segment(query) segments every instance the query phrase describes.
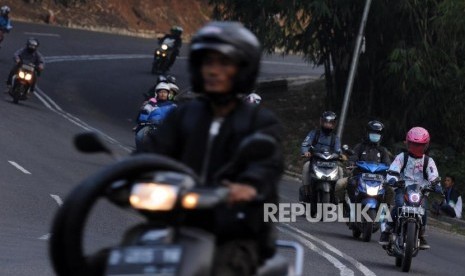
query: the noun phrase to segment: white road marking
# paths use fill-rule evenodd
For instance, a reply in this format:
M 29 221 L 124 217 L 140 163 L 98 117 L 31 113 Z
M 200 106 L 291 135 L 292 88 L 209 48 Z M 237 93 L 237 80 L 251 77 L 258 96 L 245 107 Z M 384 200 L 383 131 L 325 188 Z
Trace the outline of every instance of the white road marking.
M 46 234 L 38 238 L 38 239 L 43 240 L 50 240 L 48 239 L 52 236 L 51 235 L 49 232 L 48 234 Z
M 282 232 L 284 232 L 291 235 L 295 238 L 301 243 L 311 250 L 317 253 L 326 259 L 331 263 L 340 271 L 340 275 L 343 276 L 352 276 L 354 275 L 354 271 L 350 269 L 333 256 L 327 253 L 323 250 L 315 245 L 315 244 L 296 234 L 283 228 L 278 226 L 277 229 Z
M 84 122 L 80 119 L 66 112 L 55 102 L 38 87 L 37 86 L 34 93 L 41 102 L 49 109 L 54 112 L 76 125 L 87 131 L 92 131 L 96 132 L 109 142 L 113 144 L 117 145 L 124 150 L 128 152 L 132 152 L 132 149 L 123 145 L 115 139 L 107 135 L 101 131 L 91 126 Z
M 29 32 L 25 32 L 23 33 L 27 35 L 38 36 L 45 36 L 56 37 L 60 37 L 60 35 L 59 34 L 49 33 L 45 33 Z
M 367 267 L 350 256 L 342 252 L 328 243 L 314 236 L 295 227 L 288 224 L 281 224 L 284 226 L 288 228 L 293 230 L 306 238 L 310 239 L 320 244 L 330 251 L 339 256 L 343 258 L 349 262 L 353 265 L 365 275 L 368 276 L 376 276 L 376 274 Z
M 58 195 L 50 194 L 50 195 L 57 203 L 60 207 L 63 205 L 63 201 L 62 200 Z
M 30 172 L 25 169 L 17 163 L 13 161 L 8 161 L 9 163 L 25 174 L 31 174 Z

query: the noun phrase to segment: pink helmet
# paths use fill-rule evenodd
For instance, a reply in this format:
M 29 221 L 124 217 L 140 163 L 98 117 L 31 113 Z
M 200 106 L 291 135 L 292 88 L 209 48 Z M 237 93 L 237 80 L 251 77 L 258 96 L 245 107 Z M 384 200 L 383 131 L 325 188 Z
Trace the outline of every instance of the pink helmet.
M 407 142 L 411 142 L 421 144 L 428 144 L 430 141 L 430 136 L 427 130 L 421 127 L 413 127 L 407 132 L 406 139 Z
M 430 136 L 427 130 L 421 127 L 414 127 L 407 132 L 406 140 L 407 144 L 408 152 L 416 158 L 421 158 L 428 147 L 430 140 Z

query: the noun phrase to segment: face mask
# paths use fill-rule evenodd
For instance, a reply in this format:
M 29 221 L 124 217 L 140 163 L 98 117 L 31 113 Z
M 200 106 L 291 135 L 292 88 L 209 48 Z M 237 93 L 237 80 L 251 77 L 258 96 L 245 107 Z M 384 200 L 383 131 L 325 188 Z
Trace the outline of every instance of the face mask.
M 381 138 L 381 134 L 375 133 L 369 133 L 369 138 L 370 142 L 374 143 L 378 143 L 379 142 Z

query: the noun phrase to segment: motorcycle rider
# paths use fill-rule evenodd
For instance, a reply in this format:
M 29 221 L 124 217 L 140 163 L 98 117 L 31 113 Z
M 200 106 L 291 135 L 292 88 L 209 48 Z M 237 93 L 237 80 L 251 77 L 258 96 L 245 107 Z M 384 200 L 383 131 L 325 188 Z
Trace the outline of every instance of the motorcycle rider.
M 172 157 L 184 163 L 198 173 L 205 184 L 211 186 L 225 186 L 229 188 L 229 204 L 216 208 L 213 215 L 215 223 L 204 214 L 193 214 L 187 221 L 214 233 L 217 238 L 217 245 L 212 275 L 253 275 L 260 264 L 275 253 L 273 224 L 264 222 L 262 204 L 245 204 L 260 195 L 266 202 L 277 203 L 277 185 L 283 171 L 283 157 L 281 149 L 281 125 L 273 113 L 267 109 L 244 103 L 239 95 L 244 91 L 252 91 L 258 75 L 261 56 L 260 44 L 255 35 L 238 22 L 225 22 L 210 22 L 199 30 L 192 38 L 188 62 L 190 71 L 193 91 L 203 95 L 184 104 L 170 113 L 153 138 L 153 142 L 151 151 Z M 261 161 L 250 161 L 239 171 L 217 176 L 218 170 L 231 161 L 242 140 L 255 133 L 265 133 L 275 138 L 279 145 L 273 156 Z
M 3 41 L 4 37 L 4 33 L 9 33 L 12 28 L 11 22 L 9 18 L 9 14 L 11 10 L 9 6 L 5 5 L 0 8 L 0 43 Z
M 173 47 L 172 49 L 173 51 L 170 57 L 169 64 L 168 68 L 170 68 L 174 63 L 177 56 L 179 55 L 181 46 L 182 46 L 182 40 L 181 36 L 183 32 L 183 28 L 179 26 L 173 26 L 170 31 L 170 34 L 165 34 L 160 40 L 159 38 L 159 43 L 160 45 L 164 43 L 166 39 L 173 39 L 174 41 Z
M 404 152 L 397 155 L 395 159 L 390 166 L 389 170 L 400 174 L 400 179 L 396 176 L 388 174 L 387 177 L 388 183 L 392 185 L 401 179 L 405 181 L 405 187 L 416 183 L 422 186 L 428 185 L 428 181 L 435 181 L 439 176 L 438 171 L 434 160 L 425 154 L 430 142 L 430 136 L 427 130 L 421 127 L 413 127 L 407 132 L 406 141 L 408 152 Z M 393 223 L 387 223 L 387 227 L 381 234 L 379 244 L 384 245 L 389 244 L 389 238 L 396 220 L 398 208 L 402 206 L 404 202 L 404 190 L 399 187 L 395 189 L 395 207 L 393 217 Z M 429 249 L 430 247 L 425 238 L 425 231 L 427 219 L 426 211 L 422 218 L 423 221 L 419 236 L 420 244 L 420 249 Z M 434 188 L 437 193 L 443 191 L 439 183 Z
M 341 151 L 340 138 L 334 133 L 337 117 L 335 113 L 331 111 L 324 111 L 320 117 L 320 128 L 310 131 L 302 143 L 301 148 L 301 155 L 309 159 L 303 164 L 302 177 L 302 185 L 299 190 L 299 202 L 308 202 L 311 197 L 312 188 L 311 185 L 311 180 L 309 176 L 310 161 L 312 155 L 310 151 L 312 147 L 317 150 L 327 150 L 336 153 L 340 153 Z M 339 177 L 342 177 L 342 168 L 339 167 Z
M 8 77 L 7 82 L 7 93 L 10 89 L 12 84 L 12 79 L 22 64 L 25 63 L 27 64 L 30 63 L 34 64 L 36 73 L 33 77 L 30 92 L 33 94 L 37 80 L 37 78 L 43 70 L 45 62 L 43 56 L 37 49 L 39 47 L 39 43 L 38 39 L 34 38 L 29 38 L 26 42 L 26 46 L 17 50 L 14 54 L 14 58 L 15 64 L 11 70 Z
M 151 98 L 144 103 L 138 115 L 137 121 L 138 125 L 134 129 L 136 133 L 136 151 L 144 151 L 146 144 L 146 139 L 147 131 L 153 130 L 153 128 L 144 124 L 145 123 L 149 123 L 154 125 L 157 127 L 161 124 L 166 117 L 168 113 L 177 107 L 175 103 L 170 100 L 169 97 L 171 87 L 168 83 L 162 82 L 157 85 L 155 92 L 155 97 Z
M 143 94 L 144 98 L 144 101 L 148 101 L 150 98 L 155 97 L 156 97 L 156 88 L 158 84 L 163 83 L 173 84 L 176 85 L 176 78 L 172 75 L 159 75 L 157 78 L 156 82 L 148 91 Z
M 353 164 L 358 161 L 366 161 L 378 163 L 383 163 L 390 166 L 391 161 L 389 153 L 387 149 L 380 145 L 383 136 L 384 126 L 381 121 L 371 120 L 366 126 L 365 136 L 362 142 L 356 145 L 353 150 L 354 154 L 349 157 L 349 163 Z M 352 203 L 354 200 L 354 192 L 355 184 L 347 177 L 339 179 L 336 183 L 335 190 L 336 195 L 340 202 L 346 203 L 345 196 L 346 190 Z M 390 206 L 394 206 L 394 192 L 391 186 L 387 186 L 385 192 L 385 200 Z M 358 175 L 359 173 L 356 169 L 351 175 Z

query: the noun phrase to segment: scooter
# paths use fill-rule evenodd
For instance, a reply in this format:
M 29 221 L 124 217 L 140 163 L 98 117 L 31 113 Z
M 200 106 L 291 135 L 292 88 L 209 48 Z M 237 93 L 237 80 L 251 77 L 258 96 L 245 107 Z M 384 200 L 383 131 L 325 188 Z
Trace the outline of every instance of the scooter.
M 350 221 L 348 225 L 352 232 L 353 238 L 358 238 L 362 235 L 364 242 L 370 242 L 372 234 L 379 230 L 380 226 L 380 221 L 375 221 L 385 192 L 384 185 L 386 172 L 389 168 L 386 164 L 362 161 L 356 161 L 354 168 L 359 172 L 349 180 L 355 186 L 353 198 L 353 202 L 348 201 L 348 205 L 352 207 L 351 203 L 360 204 L 362 208 L 355 208 L 350 210 Z M 369 208 L 367 212 L 369 219 L 368 221 L 364 216 L 359 216 L 355 213 L 366 208 L 367 205 Z M 355 217 L 360 217 L 363 221 L 355 221 Z
M 215 236 L 205 230 L 183 224 L 183 216 L 188 212 L 214 209 L 227 201 L 229 191 L 226 187 L 213 188 L 201 185 L 199 177 L 188 167 L 170 158 L 154 154 L 142 154 L 128 157 L 111 165 L 84 181 L 71 192 L 54 218 L 50 243 L 50 255 L 54 270 L 59 275 L 163 275 L 170 276 L 211 275 L 215 252 Z M 107 198 L 112 203 L 120 207 L 135 211 L 145 218 L 146 222 L 127 230 L 119 246 L 103 249 L 96 255 L 88 256 L 84 255 L 82 242 L 85 223 L 97 200 L 102 197 Z M 275 140 L 271 137 L 263 134 L 256 134 L 243 141 L 231 163 L 220 170 L 226 172 L 237 169 L 248 160 L 262 160 L 269 157 L 276 148 Z M 294 249 L 296 254 L 295 262 L 291 264 L 277 253 L 257 271 L 257 276 L 274 275 L 303 275 L 303 248 L 300 244 L 289 241 L 278 241 L 276 246 Z M 76 136 L 75 143 L 80 151 L 89 153 L 98 152 L 112 153 L 95 133 L 86 133 Z

